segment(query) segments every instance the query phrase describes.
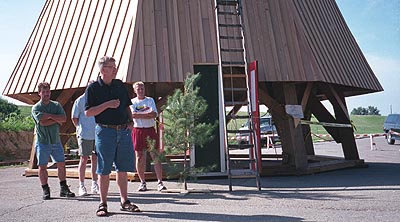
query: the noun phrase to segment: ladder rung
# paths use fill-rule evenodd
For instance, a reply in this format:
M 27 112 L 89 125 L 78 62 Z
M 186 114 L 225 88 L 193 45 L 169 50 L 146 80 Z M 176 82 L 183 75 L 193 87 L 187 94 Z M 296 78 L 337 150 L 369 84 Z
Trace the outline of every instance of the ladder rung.
M 222 61 L 221 64 L 224 65 L 245 65 L 245 62 L 243 61 Z
M 224 52 L 244 52 L 244 49 L 242 48 L 229 49 L 227 48 L 221 48 L 221 50 L 219 51 Z
M 228 27 L 233 28 L 239 28 L 243 26 L 240 24 L 218 24 L 219 27 L 223 27 L 230 28 Z
M 224 88 L 224 91 L 233 91 L 240 92 L 247 91 L 247 88 Z
M 220 39 L 235 39 L 240 40 L 244 38 L 241 36 L 228 36 L 220 35 Z
M 236 6 L 238 3 L 238 1 L 236 0 L 217 0 L 217 5 L 232 5 Z
M 244 74 L 223 74 L 223 78 L 244 78 L 247 76 Z
M 254 158 L 230 158 L 230 162 L 235 163 L 233 164 L 244 163 L 252 163 L 256 161 Z
M 228 106 L 243 105 L 248 105 L 248 102 L 246 101 L 225 101 L 225 105 Z
M 219 10 L 218 15 L 238 15 L 238 13 L 236 12 L 220 11 Z
M 257 176 L 255 175 L 257 175 L 255 171 L 250 169 L 232 169 L 230 170 L 231 178 L 252 178 Z
M 249 116 L 233 116 L 229 115 L 225 117 L 227 118 L 226 119 L 234 120 L 235 119 L 248 119 L 251 117 Z
M 252 148 L 255 146 L 252 144 L 228 144 L 228 148 L 232 150 L 233 149 L 247 149 Z
M 244 65 L 230 65 L 222 64 L 222 68 L 243 68 L 246 66 Z
M 227 130 L 227 133 L 247 133 L 247 134 L 253 131 L 249 130 Z

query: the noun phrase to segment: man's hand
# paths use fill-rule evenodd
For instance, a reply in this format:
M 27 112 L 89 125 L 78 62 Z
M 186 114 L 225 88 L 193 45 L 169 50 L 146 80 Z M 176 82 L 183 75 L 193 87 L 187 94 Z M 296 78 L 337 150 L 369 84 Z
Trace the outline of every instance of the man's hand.
M 110 108 L 115 108 L 119 107 L 120 103 L 120 100 L 119 99 L 115 99 L 113 100 L 107 101 L 106 104 L 107 102 L 107 107 Z
M 133 122 L 129 122 L 128 124 L 127 122 L 127 129 L 132 130 L 133 130 L 134 126 L 134 123 Z

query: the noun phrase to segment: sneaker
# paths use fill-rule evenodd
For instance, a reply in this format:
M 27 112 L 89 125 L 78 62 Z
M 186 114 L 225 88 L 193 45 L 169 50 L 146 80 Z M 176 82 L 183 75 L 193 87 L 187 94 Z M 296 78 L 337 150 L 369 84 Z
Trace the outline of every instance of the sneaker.
M 60 193 L 60 197 L 75 197 L 75 193 L 71 192 L 69 188 L 69 186 L 61 186 Z
M 167 190 L 167 189 L 163 184 L 162 182 L 159 182 L 157 186 L 158 191 Z
M 147 188 L 146 183 L 141 183 L 139 187 L 138 186 L 138 191 L 147 191 Z
M 98 194 L 99 192 L 99 188 L 97 183 L 95 184 L 93 184 L 91 188 L 92 195 L 93 194 Z
M 42 199 L 45 200 L 49 200 L 50 198 L 50 188 L 48 187 L 44 188 L 43 189 L 43 194 Z
M 85 186 L 80 186 L 79 189 L 79 193 L 78 191 L 79 195 L 80 196 L 84 196 L 88 195 L 87 191 Z

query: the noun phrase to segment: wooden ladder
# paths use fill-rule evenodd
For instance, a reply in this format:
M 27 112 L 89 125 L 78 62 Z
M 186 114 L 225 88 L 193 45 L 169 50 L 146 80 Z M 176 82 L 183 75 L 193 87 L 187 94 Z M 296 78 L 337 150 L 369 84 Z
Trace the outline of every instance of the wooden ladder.
M 219 64 L 223 93 L 225 112 L 225 133 L 226 137 L 225 146 L 225 150 L 226 164 L 229 183 L 229 190 L 232 191 L 232 179 L 251 178 L 255 179 L 258 190 L 261 190 L 257 146 L 255 142 L 255 134 L 250 103 L 249 86 L 249 79 L 247 73 L 247 66 L 245 53 L 244 34 L 244 30 L 242 16 L 241 0 L 216 0 L 216 11 L 219 54 Z M 239 130 L 238 122 L 242 122 L 247 121 L 248 129 L 244 130 Z M 242 106 L 247 106 L 247 115 L 236 115 Z M 248 138 L 247 142 L 239 142 L 236 138 L 243 137 Z M 228 128 L 229 121 L 233 127 Z

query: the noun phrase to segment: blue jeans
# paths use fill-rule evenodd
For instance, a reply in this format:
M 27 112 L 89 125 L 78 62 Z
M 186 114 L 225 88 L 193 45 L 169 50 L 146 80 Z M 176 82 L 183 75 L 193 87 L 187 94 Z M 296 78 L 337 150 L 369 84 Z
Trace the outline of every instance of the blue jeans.
M 36 156 L 38 161 L 38 165 L 47 165 L 49 161 L 50 156 L 51 157 L 53 162 L 65 162 L 64 151 L 63 147 L 61 143 L 53 144 L 49 144 L 37 143 L 35 144 Z
M 117 129 L 103 127 L 96 124 L 96 136 L 95 141 L 96 145 L 96 149 L 98 160 L 97 169 L 96 173 L 102 175 L 107 175 L 111 173 L 113 162 L 115 165 L 115 170 L 118 172 L 134 172 L 134 154 L 132 141 L 131 134 L 131 130 L 127 129 L 115 130 Z

